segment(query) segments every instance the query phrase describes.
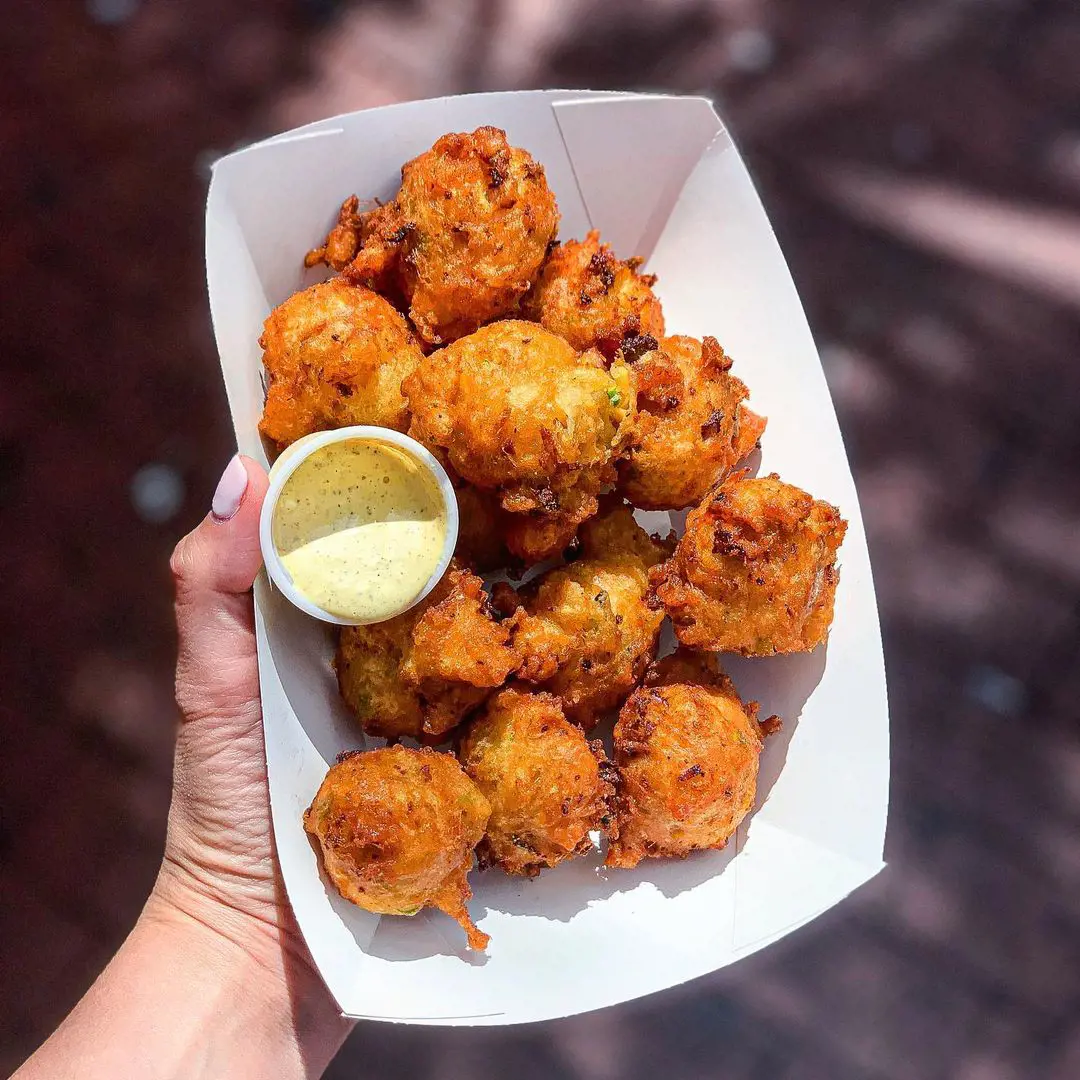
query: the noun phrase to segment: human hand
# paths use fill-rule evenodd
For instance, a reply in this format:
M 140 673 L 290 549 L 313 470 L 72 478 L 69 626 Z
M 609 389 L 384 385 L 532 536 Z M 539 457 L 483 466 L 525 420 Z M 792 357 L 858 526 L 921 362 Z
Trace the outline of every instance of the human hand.
M 211 513 L 176 546 L 171 562 L 175 582 L 178 643 L 176 694 L 181 716 L 175 756 L 174 783 L 163 866 L 147 909 L 150 916 L 185 916 L 225 937 L 274 971 L 282 969 L 289 979 L 319 982 L 288 905 L 276 864 L 270 814 L 260 703 L 252 587 L 262 563 L 259 541 L 259 517 L 269 481 L 264 470 L 250 458 L 235 456 L 226 468 L 213 498 Z
M 291 915 L 276 867 L 268 797 L 251 588 L 260 567 L 259 518 L 269 479 L 251 459 L 234 457 L 214 493 L 212 512 L 178 544 L 173 559 L 179 644 L 176 690 L 182 717 L 177 740 L 172 800 L 162 869 L 144 911 L 116 956 L 53 1036 L 18 1070 L 18 1080 L 53 1080 L 74 1075 L 93 1080 L 129 1075 L 156 1080 L 276 1076 L 286 1080 L 319 1077 L 350 1029 L 317 974 Z

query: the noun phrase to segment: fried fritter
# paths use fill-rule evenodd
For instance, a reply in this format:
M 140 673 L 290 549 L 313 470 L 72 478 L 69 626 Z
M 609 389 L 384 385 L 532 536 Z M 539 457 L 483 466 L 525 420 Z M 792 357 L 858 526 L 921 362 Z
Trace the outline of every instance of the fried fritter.
M 505 541 L 505 532 L 509 515 L 501 509 L 497 492 L 478 488 L 452 476 L 459 510 L 459 530 L 455 554 L 458 559 L 483 574 L 506 565 L 510 560 Z
M 368 286 L 387 298 L 402 311 L 409 314 L 409 288 L 404 260 L 404 244 L 411 231 L 409 223 L 404 221 L 396 200 L 362 213 L 357 239 L 358 247 L 356 255 L 343 272 L 345 279 Z M 433 343 L 417 331 L 425 352 L 430 350 Z
M 557 229 L 559 217 L 556 201 L 546 181 L 544 170 L 526 151 L 508 145 L 504 130 L 484 126 L 469 134 L 446 134 L 428 151 L 403 166 L 401 187 L 395 200 L 358 220 L 343 208 L 344 219 L 324 244 L 323 257 L 339 259 L 355 243 L 358 251 L 344 272 L 349 280 L 403 296 L 420 338 L 429 345 L 441 345 L 466 335 L 490 321 L 513 312 L 536 277 Z
M 633 505 L 648 509 L 682 509 L 699 501 L 712 486 L 753 449 L 764 431 L 765 421 L 746 408 L 747 387 L 730 373 L 732 363 L 713 336 L 699 341 L 691 337 L 675 336 L 664 339 L 632 365 L 637 403 L 634 430 L 626 456 L 618 465 L 620 490 Z
M 592 850 L 589 832 L 608 829 L 614 789 L 609 779 L 612 771 L 599 741 L 588 742 L 580 729 L 566 720 L 559 700 L 551 695 L 507 688 L 488 701 L 484 712 L 471 721 L 458 753 L 465 770 L 493 808 L 485 836 L 477 850 L 480 865 L 496 865 L 508 874 L 535 877 L 541 870 Z
M 359 198 L 352 194 L 341 206 L 336 224 L 330 231 L 322 245 L 308 252 L 304 260 L 305 267 L 310 268 L 324 264 L 340 272 L 354 259 L 362 242 L 365 220 L 370 220 L 370 213 L 361 213 L 359 209 Z
M 530 563 L 558 553 L 572 537 L 578 524 L 596 511 L 595 497 L 602 485 L 614 479 L 613 463 L 629 433 L 633 415 L 629 370 L 619 361 L 608 370 L 598 352 L 578 355 L 566 341 L 533 323 L 509 319 L 489 325 L 428 356 L 402 386 L 413 413 L 410 434 L 438 453 L 444 453 L 458 476 L 479 487 L 498 490 L 502 508 L 514 515 L 529 515 L 526 529 L 509 522 L 506 541 L 514 554 Z
M 439 584 L 419 605 L 387 622 L 341 628 L 335 663 L 341 694 L 367 734 L 393 739 L 406 736 L 437 742 L 502 684 L 519 662 L 513 643 L 515 621 L 496 622 L 479 577 L 453 563 Z
M 334 279 L 296 293 L 269 314 L 260 340 L 268 382 L 267 397 L 259 431 L 281 447 L 315 431 L 357 424 L 370 424 L 406 431 L 409 421 L 406 402 L 401 390 L 402 379 L 414 371 L 424 356 L 404 319 L 386 299 L 367 289 Z
M 682 857 L 695 850 L 722 848 L 753 805 L 763 736 L 776 728 L 775 718 L 763 726 L 757 722 L 757 703 L 743 704 L 730 680 L 719 672 L 712 654 L 692 654 L 681 650 L 651 667 L 644 686 L 635 691 L 623 706 L 614 731 L 614 750 L 617 773 L 616 834 L 610 842 L 605 865 L 629 869 L 647 857 Z
M 696 648 L 758 656 L 811 650 L 826 639 L 832 618 L 839 573 L 835 559 L 848 527 L 836 508 L 773 476 L 753 479 L 737 473 L 713 489 L 688 516 L 685 531 L 671 560 L 653 570 L 651 577 L 656 596 L 670 616 L 680 643 Z
M 555 494 L 548 502 L 549 509 L 532 507 L 521 513 L 502 513 L 504 544 L 515 560 L 527 567 L 554 557 L 572 545 L 576 538 L 579 526 L 597 513 L 599 502 L 590 484 L 584 489 L 577 487 Z
M 618 706 L 640 679 L 655 653 L 663 612 L 649 602 L 648 575 L 651 567 L 663 560 L 672 546 L 651 537 L 635 522 L 630 508 L 619 502 L 582 527 L 582 558 L 547 572 L 521 591 L 524 614 L 517 614 L 516 644 L 522 660 L 517 675 L 561 699 L 568 718 L 589 731 L 605 711 Z M 509 593 L 501 590 L 497 603 L 505 604 Z
M 386 915 L 412 915 L 426 906 L 442 910 L 463 926 L 471 949 L 484 950 L 490 938 L 473 924 L 465 904 L 472 894 L 466 879 L 476 845 L 483 836 L 491 806 L 451 754 L 395 747 L 346 754 L 330 769 L 304 818 L 304 827 L 319 843 L 327 875 L 344 898 L 371 912 Z
M 625 344 L 632 349 L 640 348 L 642 338 L 649 337 L 653 342 L 664 335 L 664 320 L 660 303 L 652 290 L 656 276 L 638 274 L 641 259 L 618 260 L 608 245 L 600 242 L 599 232 L 592 230 L 583 241 L 571 240 L 557 246 L 548 257 L 535 284 L 522 303 L 522 314 L 563 337 L 580 352 L 596 346 L 610 361 Z

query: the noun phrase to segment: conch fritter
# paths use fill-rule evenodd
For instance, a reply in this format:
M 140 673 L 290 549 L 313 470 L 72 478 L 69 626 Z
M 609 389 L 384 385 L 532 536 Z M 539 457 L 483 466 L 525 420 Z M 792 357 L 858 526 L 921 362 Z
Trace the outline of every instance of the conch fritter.
M 836 508 L 773 476 L 752 479 L 737 473 L 712 490 L 688 516 L 685 531 L 672 558 L 652 571 L 655 594 L 671 618 L 680 643 L 696 648 L 758 656 L 811 650 L 826 639 L 832 618 L 839 573 L 835 559 L 848 527 Z
M 630 351 L 640 349 L 648 337 L 653 345 L 664 333 L 664 320 L 660 302 L 651 290 L 656 276 L 638 274 L 641 259 L 618 260 L 608 245 L 601 243 L 599 233 L 593 230 L 581 241 L 572 240 L 559 245 L 550 254 L 535 285 L 522 303 L 522 314 L 563 337 L 580 352 L 596 346 L 610 361 L 625 344 Z
M 730 680 L 717 670 L 714 656 L 680 651 L 654 664 L 644 683 L 624 704 L 614 730 L 614 753 L 617 772 L 616 834 L 610 842 L 605 865 L 629 869 L 647 857 L 682 857 L 695 850 L 723 848 L 754 803 L 763 736 L 775 728 L 776 720 L 758 724 L 756 703 L 743 704 Z
M 269 314 L 260 340 L 268 380 L 267 397 L 259 430 L 281 448 L 311 432 L 358 424 L 369 424 L 406 431 L 409 421 L 406 402 L 401 390 L 402 380 L 416 369 L 423 356 L 404 319 L 384 297 L 336 278 L 296 293 Z
M 394 747 L 346 754 L 330 769 L 304 818 L 305 830 L 317 839 L 328 877 L 344 898 L 371 912 L 386 915 L 411 915 L 428 906 L 446 912 L 464 928 L 471 949 L 484 950 L 490 938 L 473 924 L 466 905 L 472 894 L 466 876 L 490 815 L 490 805 L 451 754 Z
M 359 219 L 347 202 L 321 253 L 333 265 L 353 246 L 357 251 L 344 272 L 348 279 L 403 298 L 420 338 L 429 345 L 440 345 L 470 333 L 487 322 L 513 312 L 534 281 L 557 230 L 559 217 L 556 201 L 546 181 L 544 170 L 525 150 L 510 146 L 502 129 L 482 126 L 470 134 L 446 134 L 429 150 L 403 166 L 401 187 L 394 201 Z M 308 257 L 313 262 L 320 254 L 319 248 Z
M 372 216 L 370 212 L 361 212 L 359 208 L 360 204 L 358 197 L 354 195 L 346 199 L 339 210 L 338 219 L 321 246 L 309 251 L 305 257 L 304 264 L 306 268 L 311 268 L 323 263 L 340 273 L 354 259 L 363 240 L 365 224 L 370 221 Z
M 581 536 L 581 557 L 570 564 L 550 570 L 521 591 L 520 599 L 526 611 L 515 615 L 517 625 L 516 641 L 521 660 L 517 675 L 561 699 L 568 718 L 589 731 L 605 711 L 617 707 L 640 680 L 655 652 L 663 614 L 649 599 L 649 572 L 670 550 L 670 545 L 650 537 L 634 520 L 631 509 L 621 502 L 585 524 Z M 499 590 L 498 603 L 510 606 L 518 599 L 505 590 Z
M 551 695 L 506 689 L 489 700 L 483 713 L 471 721 L 458 753 L 465 770 L 493 808 L 485 836 L 478 849 L 480 865 L 494 864 L 509 874 L 535 877 L 541 870 L 592 850 L 590 831 L 605 830 L 610 826 L 611 770 L 599 741 L 588 742 L 580 729 L 565 719 L 559 700 Z
M 479 577 L 453 564 L 434 590 L 414 608 L 386 622 L 341 628 L 335 664 L 341 694 L 367 734 L 393 739 L 405 736 L 434 742 L 446 736 L 468 713 L 478 707 L 494 689 L 502 684 L 519 661 L 513 642 L 514 620 L 496 621 Z
M 535 506 L 531 494 L 520 501 L 528 507 L 521 513 L 503 513 L 503 539 L 506 547 L 516 563 L 527 566 L 546 561 L 573 546 L 580 525 L 596 514 L 600 504 L 591 483 L 580 485 L 550 496 L 540 492 L 547 505 Z
M 510 560 L 505 541 L 505 532 L 509 515 L 502 510 L 497 492 L 476 487 L 451 475 L 459 510 L 459 528 L 455 556 L 461 561 L 480 573 L 485 573 L 506 565 Z
M 699 502 L 708 490 L 752 450 L 764 431 L 765 421 L 746 408 L 747 387 L 731 373 L 732 362 L 712 336 L 699 341 L 691 337 L 675 336 L 663 339 L 657 348 L 642 355 L 632 366 L 637 403 L 633 434 L 625 458 L 618 464 L 620 490 L 634 505 L 648 509 L 681 509 Z
M 629 434 L 633 413 L 629 370 L 620 362 L 609 369 L 596 351 L 580 355 L 563 339 L 533 323 L 509 319 L 485 327 L 428 356 L 402 386 L 414 416 L 408 433 L 438 453 L 444 453 L 455 473 L 474 485 L 498 491 L 502 507 L 513 515 L 528 515 L 532 526 L 525 544 L 510 523 L 506 538 L 513 554 L 532 563 L 558 553 L 572 537 L 578 524 L 596 511 L 596 493 L 615 477 L 614 462 Z

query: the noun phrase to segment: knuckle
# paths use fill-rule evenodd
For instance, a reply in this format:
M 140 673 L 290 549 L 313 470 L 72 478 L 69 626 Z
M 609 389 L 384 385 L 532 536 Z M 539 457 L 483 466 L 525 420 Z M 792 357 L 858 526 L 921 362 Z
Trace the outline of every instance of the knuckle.
M 212 723 L 251 723 L 262 717 L 257 677 L 244 670 L 221 670 L 188 661 L 181 657 L 176 673 L 175 696 L 181 715 L 186 722 L 199 724 Z
M 189 537 L 185 535 L 176 545 L 170 557 L 169 564 L 170 571 L 174 581 L 178 586 L 190 576 L 191 570 L 191 561 Z
M 198 557 L 198 545 L 193 534 L 188 534 L 176 544 L 169 561 L 169 565 L 175 592 L 178 602 L 182 602 L 200 587 L 205 573 Z
M 189 692 L 185 691 L 177 693 L 177 703 L 183 723 L 201 727 L 206 725 L 247 728 L 261 721 L 261 705 L 257 697 L 226 691 L 216 694 L 211 690 Z

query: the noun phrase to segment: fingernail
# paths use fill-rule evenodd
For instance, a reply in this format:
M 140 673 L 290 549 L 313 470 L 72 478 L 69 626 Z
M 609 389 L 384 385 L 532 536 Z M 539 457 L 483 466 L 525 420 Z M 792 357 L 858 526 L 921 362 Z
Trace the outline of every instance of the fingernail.
M 213 496 L 211 512 L 214 519 L 219 522 L 226 522 L 235 515 L 239 508 L 248 483 L 248 475 L 239 455 L 234 455 L 224 471 Z

